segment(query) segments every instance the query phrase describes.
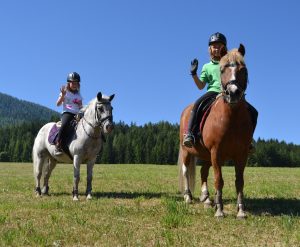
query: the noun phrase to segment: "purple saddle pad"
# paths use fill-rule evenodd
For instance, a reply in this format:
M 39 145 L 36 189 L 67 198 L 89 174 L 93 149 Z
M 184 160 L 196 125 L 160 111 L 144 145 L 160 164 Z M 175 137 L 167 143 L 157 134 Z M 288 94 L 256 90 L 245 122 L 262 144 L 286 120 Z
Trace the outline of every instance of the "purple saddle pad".
M 55 145 L 57 136 L 58 134 L 59 129 L 61 129 L 56 125 L 58 124 L 54 124 L 51 129 L 48 136 L 48 142 L 53 145 Z

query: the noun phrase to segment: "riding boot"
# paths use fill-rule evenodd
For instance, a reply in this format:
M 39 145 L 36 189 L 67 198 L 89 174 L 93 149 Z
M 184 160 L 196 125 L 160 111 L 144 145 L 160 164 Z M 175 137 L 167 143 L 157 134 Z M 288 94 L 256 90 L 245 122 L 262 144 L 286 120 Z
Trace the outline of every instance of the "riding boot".
M 257 122 L 258 112 L 248 101 L 247 103 L 248 109 L 250 114 L 253 127 L 253 135 L 256 128 Z M 249 147 L 249 154 L 251 154 L 255 153 L 256 149 L 253 142 L 252 141 Z
M 184 134 L 183 139 L 183 145 L 190 148 L 195 144 L 195 137 L 193 132 L 195 119 L 195 112 L 196 111 L 192 110 L 190 116 L 188 124 L 188 129 L 186 133 Z
M 63 153 L 63 151 L 61 147 L 61 141 L 57 141 L 55 145 L 55 155 L 59 155 Z

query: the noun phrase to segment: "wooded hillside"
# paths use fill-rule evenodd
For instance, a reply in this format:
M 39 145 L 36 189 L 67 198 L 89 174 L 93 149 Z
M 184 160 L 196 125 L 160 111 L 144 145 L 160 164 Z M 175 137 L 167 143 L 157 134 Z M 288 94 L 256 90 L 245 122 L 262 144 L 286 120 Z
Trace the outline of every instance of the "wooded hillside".
M 134 123 L 129 125 L 123 122 L 116 123 L 114 131 L 108 136 L 102 152 L 97 159 L 97 163 L 158 164 L 177 164 L 179 144 L 179 125 L 163 121 L 158 123 L 149 123 L 142 126 L 138 126 Z M 34 139 L 40 128 L 47 122 L 59 119 L 59 114 L 45 107 L 35 104 L 17 99 L 0 93 L 0 161 L 13 162 L 31 162 L 31 155 Z M 275 139 L 265 140 L 260 138 L 255 142 L 256 152 L 248 157 L 248 166 L 272 166 L 295 167 L 300 167 L 300 145 L 296 145 Z M 226 165 L 230 165 L 229 161 Z
M 17 99 L 17 98 L 1 93 L 0 94 L 0 126 L 5 126 L 13 124 L 18 124 L 26 122 L 37 121 L 48 121 L 52 118 L 59 117 L 59 113 L 40 105 L 26 101 Z

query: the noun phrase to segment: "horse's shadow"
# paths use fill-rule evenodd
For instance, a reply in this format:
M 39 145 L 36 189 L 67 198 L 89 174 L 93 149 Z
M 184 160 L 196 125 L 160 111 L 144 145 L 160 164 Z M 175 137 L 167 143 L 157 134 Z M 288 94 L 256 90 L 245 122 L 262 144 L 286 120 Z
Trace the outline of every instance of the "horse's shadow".
M 300 216 L 300 200 L 296 198 L 287 199 L 285 198 L 252 198 L 248 199 L 245 199 L 246 209 L 249 212 L 254 215 L 258 215 L 267 216 L 265 215 L 276 216 L 286 215 L 295 216 Z
M 163 193 L 145 192 L 128 192 L 125 191 L 121 192 L 93 192 L 93 197 L 96 198 L 100 199 L 101 198 L 108 198 L 127 199 L 133 199 L 137 198 L 142 197 L 146 199 L 159 198 L 166 196 L 167 196 L 167 193 L 161 192 Z
M 119 199 L 133 199 L 142 197 L 146 199 L 160 198 L 165 197 L 170 197 L 170 195 L 168 193 L 164 192 L 157 193 L 151 192 L 131 192 L 124 191 L 120 192 L 93 192 L 92 195 L 94 199 L 108 198 Z M 63 192 L 59 192 L 61 193 L 51 193 L 51 196 L 64 196 L 69 195 L 72 193 Z M 85 196 L 85 194 L 83 193 L 79 193 L 80 196 Z
M 246 209 L 250 214 L 258 216 L 280 216 L 284 215 L 295 216 L 300 216 L 300 200 L 296 198 L 292 198 L 288 199 L 284 198 L 246 198 L 245 203 Z M 120 192 L 93 192 L 93 198 L 96 199 L 106 198 L 113 199 L 133 199 L 142 197 L 146 199 L 161 198 L 171 198 L 179 202 L 182 201 L 182 195 L 179 193 L 172 194 L 165 192 L 153 193 L 155 192 L 131 192 L 124 191 Z M 51 193 L 51 196 L 62 196 L 71 195 L 71 193 L 63 192 L 58 193 Z M 228 200 L 224 199 L 224 204 L 232 203 L 234 200 Z M 80 196 L 86 196 L 83 192 Z

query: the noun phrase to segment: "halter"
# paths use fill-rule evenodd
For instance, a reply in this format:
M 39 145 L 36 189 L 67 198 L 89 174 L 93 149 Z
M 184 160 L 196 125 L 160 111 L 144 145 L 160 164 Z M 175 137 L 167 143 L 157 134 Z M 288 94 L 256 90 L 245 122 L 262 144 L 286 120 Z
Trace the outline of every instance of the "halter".
M 239 85 L 237 80 L 231 80 L 223 85 L 222 83 L 222 93 L 223 97 L 226 101 L 227 102 L 231 104 L 235 104 L 234 103 L 230 103 L 230 92 L 228 90 L 228 86 L 231 85 L 235 85 L 241 93 L 239 98 L 238 101 L 239 101 L 244 97 L 246 89 L 243 88 Z M 226 68 L 231 67 L 236 68 L 239 64 L 235 62 L 231 62 L 227 64 L 223 67 Z M 224 69 L 222 69 L 221 72 L 222 74 L 224 71 Z M 246 78 L 247 80 L 247 77 Z
M 96 110 L 98 105 L 109 104 L 108 102 L 105 102 L 101 103 L 97 103 L 96 107 L 95 108 L 95 114 L 96 124 L 94 125 L 91 123 L 83 116 L 83 120 L 91 127 L 94 129 L 97 129 L 95 128 L 100 127 L 100 134 L 99 136 L 95 136 L 88 133 L 85 128 L 83 122 L 82 120 L 82 126 L 84 131 L 89 137 L 93 139 L 97 139 L 101 137 L 103 135 L 102 133 L 103 127 L 105 122 L 109 120 L 112 121 L 112 115 L 108 116 L 99 119 L 98 115 L 98 111 Z

